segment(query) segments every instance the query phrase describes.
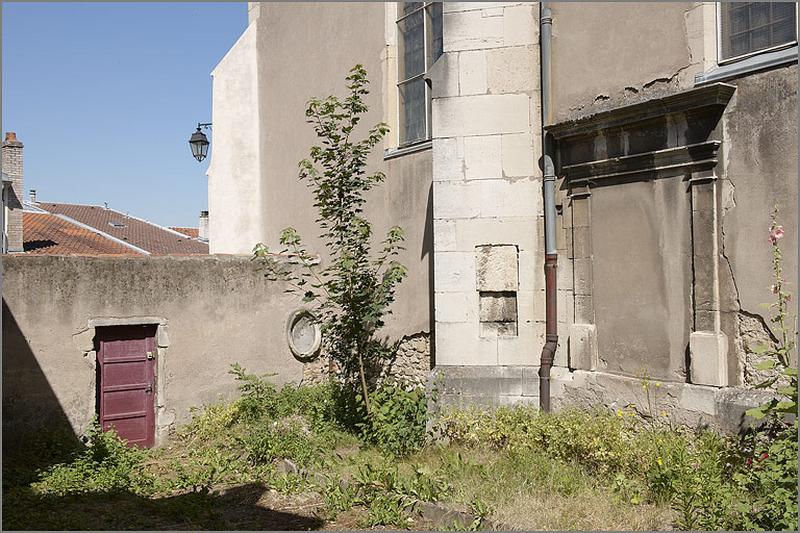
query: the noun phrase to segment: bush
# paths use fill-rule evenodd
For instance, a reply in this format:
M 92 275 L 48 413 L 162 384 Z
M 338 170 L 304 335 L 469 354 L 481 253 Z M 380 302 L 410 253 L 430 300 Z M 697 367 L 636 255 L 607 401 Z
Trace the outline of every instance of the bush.
M 361 427 L 361 437 L 366 442 L 374 444 L 383 451 L 392 455 L 405 456 L 419 449 L 424 442 L 427 418 L 427 398 L 423 389 L 417 388 L 407 390 L 395 384 L 383 386 L 372 394 L 372 410 Z
M 797 530 L 798 522 L 797 484 L 798 464 L 798 425 L 796 419 L 790 427 L 779 426 L 773 435 L 769 429 L 765 429 L 754 437 L 753 453 L 746 458 L 744 468 L 734 476 L 741 492 L 749 496 L 745 502 L 738 504 L 742 519 L 734 525 L 736 529 Z
M 307 466 L 320 456 L 320 444 L 300 426 L 296 422 L 292 424 L 280 425 L 276 424 L 256 429 L 238 440 L 246 453 L 249 460 L 254 466 L 269 464 L 276 459 L 289 458 L 301 466 Z
M 60 495 L 105 492 L 121 492 L 130 491 L 138 494 L 152 492 L 154 479 L 143 471 L 143 462 L 148 456 L 148 451 L 129 447 L 117 435 L 113 430 L 103 431 L 95 419 L 87 432 L 88 444 L 84 450 L 76 455 L 72 461 L 54 465 L 41 472 L 39 480 L 31 485 L 37 493 Z
M 494 412 L 472 410 L 444 412 L 439 421 L 439 432 L 453 442 L 475 446 L 487 445 L 512 454 L 542 453 L 553 459 L 580 465 L 625 501 L 636 504 L 648 502 L 671 505 L 678 514 L 677 526 L 682 529 L 764 529 L 797 530 L 797 424 L 788 429 L 780 425 L 769 436 L 763 428 L 744 439 L 727 438 L 708 431 L 697 433 L 684 429 L 673 429 L 641 421 L 624 413 L 568 411 L 546 414 L 524 407 L 499 409 Z

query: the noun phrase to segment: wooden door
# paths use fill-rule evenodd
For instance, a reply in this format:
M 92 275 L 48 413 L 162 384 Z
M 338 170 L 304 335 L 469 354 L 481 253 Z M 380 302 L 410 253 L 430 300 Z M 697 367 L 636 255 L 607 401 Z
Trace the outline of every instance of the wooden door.
M 155 325 L 133 325 L 98 328 L 97 338 L 99 342 L 98 359 L 98 397 L 100 424 L 104 430 L 113 427 L 121 438 L 125 439 L 129 446 L 150 447 L 154 445 L 155 427 L 156 360 Z

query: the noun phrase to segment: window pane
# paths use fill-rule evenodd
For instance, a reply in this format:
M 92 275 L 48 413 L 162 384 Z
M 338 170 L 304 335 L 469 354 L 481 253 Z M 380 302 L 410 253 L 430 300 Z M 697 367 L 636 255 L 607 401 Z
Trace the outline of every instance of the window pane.
M 426 139 L 426 131 L 425 118 L 427 105 L 425 91 L 425 80 L 421 78 L 410 81 L 399 86 L 400 122 L 399 126 L 400 138 L 400 144 L 405 145 Z
M 796 5 L 792 3 L 751 2 L 732 2 L 720 4 L 721 22 L 720 26 L 721 34 L 721 44 L 720 57 L 724 60 L 793 42 L 796 38 L 797 33 L 795 9 Z
M 416 75 L 421 74 L 425 71 L 424 40 L 424 30 L 423 26 L 424 16 L 423 11 L 419 11 L 398 22 L 399 72 L 399 77 L 400 81 L 407 79 Z
M 750 19 L 751 27 L 756 28 L 770 24 L 770 7 L 769 3 L 754 2 L 749 5 L 750 11 Z
M 430 13 L 430 20 L 432 37 L 431 58 L 431 63 L 435 62 L 443 53 L 443 29 L 442 2 L 435 2 L 429 7 Z

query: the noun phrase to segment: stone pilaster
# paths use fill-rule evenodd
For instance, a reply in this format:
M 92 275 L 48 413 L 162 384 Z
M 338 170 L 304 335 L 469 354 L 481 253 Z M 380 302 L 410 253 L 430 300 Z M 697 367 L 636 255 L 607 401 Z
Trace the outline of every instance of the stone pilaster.
M 692 211 L 692 247 L 694 311 L 694 330 L 690 336 L 690 381 L 699 384 L 717 386 L 728 386 L 728 365 L 727 360 L 728 340 L 720 325 L 719 262 L 719 225 L 717 199 L 717 177 L 713 171 L 694 172 L 690 178 Z
M 444 3 L 443 8 L 444 54 L 432 68 L 433 170 L 434 284 L 437 365 L 497 365 L 502 366 L 537 365 L 545 334 L 544 317 L 543 249 L 539 246 L 542 209 L 541 173 L 537 164 L 541 154 L 541 123 L 539 100 L 538 3 Z
M 569 367 L 573 369 L 588 370 L 596 370 L 598 362 L 598 355 L 592 289 L 593 285 L 592 266 L 590 190 L 588 186 L 575 187 L 570 194 L 570 207 L 572 215 L 572 246 L 569 256 L 573 265 L 573 280 L 575 320 L 569 329 Z

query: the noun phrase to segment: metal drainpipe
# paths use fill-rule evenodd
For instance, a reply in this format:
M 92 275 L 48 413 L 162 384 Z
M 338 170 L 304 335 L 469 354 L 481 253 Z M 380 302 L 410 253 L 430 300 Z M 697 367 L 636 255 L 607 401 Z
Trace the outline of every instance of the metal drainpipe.
M 545 412 L 550 412 L 550 375 L 558 340 L 557 317 L 557 254 L 555 238 L 556 211 L 555 202 L 555 173 L 553 161 L 553 144 L 551 136 L 544 130 L 544 126 L 551 123 L 550 105 L 551 91 L 551 40 L 552 18 L 550 9 L 540 4 L 540 54 L 541 78 L 542 144 L 544 184 L 545 261 L 544 266 L 545 281 L 546 339 L 540 358 L 539 380 L 540 409 Z

